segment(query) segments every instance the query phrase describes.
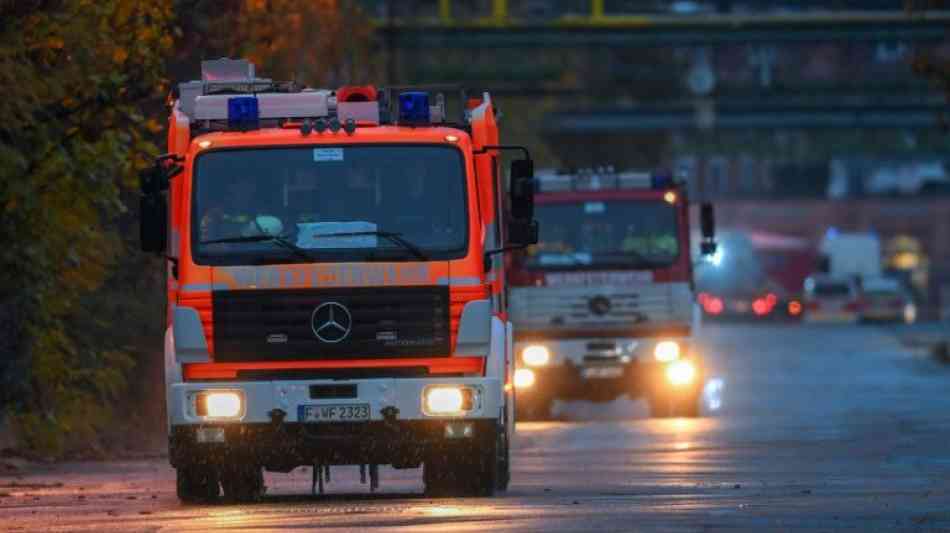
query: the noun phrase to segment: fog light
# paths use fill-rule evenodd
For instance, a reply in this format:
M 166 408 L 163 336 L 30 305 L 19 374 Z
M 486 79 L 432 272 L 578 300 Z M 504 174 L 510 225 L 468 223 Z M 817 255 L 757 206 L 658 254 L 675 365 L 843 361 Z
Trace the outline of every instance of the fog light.
M 692 383 L 696 377 L 696 367 L 690 361 L 680 360 L 669 365 L 666 370 L 666 375 L 669 382 L 676 386 L 683 386 Z
M 196 401 L 196 415 L 203 417 L 225 419 L 234 418 L 238 418 L 243 415 L 244 405 L 243 394 L 237 391 L 205 391 L 197 394 Z
M 680 354 L 680 348 L 678 343 L 674 341 L 666 340 L 656 344 L 654 351 L 655 359 L 661 362 L 670 362 L 679 358 Z
M 527 366 L 543 366 L 549 363 L 550 359 L 550 352 L 547 347 L 540 345 L 529 345 L 522 351 L 522 359 Z
M 514 382 L 516 389 L 524 389 L 532 387 L 535 384 L 536 378 L 534 371 L 527 369 L 517 369 L 514 375 Z
M 474 425 L 471 423 L 448 423 L 445 427 L 445 437 L 449 439 L 470 438 L 474 435 Z
M 428 415 L 460 415 L 475 408 L 476 402 L 475 392 L 471 387 L 451 386 L 436 386 L 425 389 L 423 396 L 424 413 Z
M 224 428 L 198 428 L 196 432 L 196 441 L 199 443 L 221 443 L 226 441 Z

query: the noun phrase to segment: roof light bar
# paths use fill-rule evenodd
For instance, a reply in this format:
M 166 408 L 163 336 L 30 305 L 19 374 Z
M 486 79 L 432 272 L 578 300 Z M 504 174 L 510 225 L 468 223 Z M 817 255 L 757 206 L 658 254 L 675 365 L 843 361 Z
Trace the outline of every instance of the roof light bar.
M 574 174 L 538 174 L 537 181 L 539 192 L 592 191 L 619 189 L 646 189 L 663 190 L 672 188 L 676 185 L 671 178 L 660 179 L 648 172 L 629 171 L 617 173 L 611 168 L 605 169 L 587 169 Z
M 417 91 L 407 91 L 399 94 L 398 100 L 399 104 L 399 122 L 409 124 L 428 124 L 430 120 L 429 95 L 427 92 Z
M 227 117 L 229 129 L 235 129 L 244 131 L 259 128 L 259 122 L 260 116 L 257 97 L 253 96 L 238 96 L 228 98 L 227 103 Z

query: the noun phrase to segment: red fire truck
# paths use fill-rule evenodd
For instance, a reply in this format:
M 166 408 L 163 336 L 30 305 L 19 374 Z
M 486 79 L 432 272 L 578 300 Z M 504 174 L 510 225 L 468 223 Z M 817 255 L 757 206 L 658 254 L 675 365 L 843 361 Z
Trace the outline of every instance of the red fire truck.
M 202 80 L 180 84 L 169 117 L 168 152 L 143 179 L 141 234 L 143 249 L 166 257 L 168 298 L 165 361 L 170 461 L 177 471 L 178 498 L 187 501 L 215 500 L 222 491 L 232 501 L 256 500 L 264 491 L 262 470 L 285 472 L 302 465 L 313 465 L 314 489 L 322 491 L 332 465 L 357 465 L 374 490 L 379 482 L 379 464 L 408 469 L 422 466 L 427 493 L 487 495 L 506 488 L 510 474 L 508 449 L 513 430 L 511 327 L 508 318 L 503 252 L 537 242 L 537 225 L 533 221 L 533 170 L 530 158 L 512 161 L 508 184 L 500 167 L 501 151 L 512 147 L 499 145 L 494 106 L 488 92 L 472 97 L 457 91 L 457 119 L 449 118 L 446 92 L 423 88 L 342 87 L 335 90 L 312 90 L 257 77 L 248 61 L 220 60 L 202 63 Z
M 704 372 L 699 354 L 690 341 L 694 321 L 693 266 L 690 245 L 690 208 L 685 188 L 666 176 L 635 172 L 613 173 L 591 172 L 579 174 L 540 175 L 537 180 L 536 211 L 541 227 L 540 243 L 513 257 L 513 267 L 509 274 L 511 285 L 511 315 L 515 330 L 516 377 L 515 381 L 518 411 L 523 417 L 548 418 L 553 399 L 585 399 L 604 403 L 625 394 L 635 397 L 646 396 L 654 416 L 697 415 Z M 702 206 L 702 254 L 713 254 L 715 249 L 712 207 Z

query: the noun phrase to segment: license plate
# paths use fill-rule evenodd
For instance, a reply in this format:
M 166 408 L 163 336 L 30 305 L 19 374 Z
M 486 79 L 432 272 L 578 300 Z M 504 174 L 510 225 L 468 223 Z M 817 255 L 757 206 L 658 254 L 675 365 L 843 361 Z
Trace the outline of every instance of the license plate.
M 298 419 L 302 422 L 320 423 L 325 422 L 347 422 L 368 421 L 370 418 L 370 404 L 329 404 L 327 405 L 303 405 L 299 407 Z
M 749 303 L 745 301 L 738 301 L 734 303 L 734 309 L 738 312 L 747 312 L 750 308 L 751 307 Z
M 600 379 L 621 377 L 623 374 L 623 367 L 588 367 L 583 369 L 582 370 L 582 377 L 586 379 Z

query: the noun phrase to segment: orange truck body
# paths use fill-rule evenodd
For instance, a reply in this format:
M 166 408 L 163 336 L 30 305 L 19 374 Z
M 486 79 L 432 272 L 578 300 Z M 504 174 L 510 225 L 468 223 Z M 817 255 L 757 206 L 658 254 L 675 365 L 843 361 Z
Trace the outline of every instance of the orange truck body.
M 159 211 L 143 211 L 143 248 L 167 256 L 167 323 L 165 358 L 171 461 L 179 476 L 179 497 L 185 500 L 216 497 L 219 483 L 225 494 L 240 498 L 260 494 L 260 470 L 287 471 L 301 465 L 314 465 L 315 488 L 331 465 L 351 464 L 370 469 L 371 485 L 376 488 L 380 463 L 406 469 L 425 465 L 426 489 L 486 494 L 508 485 L 507 449 L 513 430 L 511 328 L 507 314 L 505 262 L 499 249 L 508 245 L 508 196 L 495 111 L 488 92 L 477 98 L 460 97 L 465 118 L 457 123 L 446 122 L 441 93 L 431 122 L 406 124 L 401 118 L 344 120 L 343 109 L 349 101 L 394 115 L 402 109 L 373 87 L 349 87 L 324 91 L 278 90 L 276 84 L 253 77 L 253 65 L 247 77 L 231 79 L 235 86 L 251 90 L 214 92 L 215 85 L 229 82 L 208 74 L 199 82 L 182 83 L 179 97 L 172 100 L 168 128 L 168 152 L 153 171 L 165 183 L 143 195 L 143 205 L 161 203 Z M 442 147 L 457 151 L 463 168 L 467 234 L 465 251 L 449 259 L 429 260 L 425 257 L 359 261 L 296 261 L 236 264 L 211 264 L 195 259 L 201 216 L 196 207 L 196 164 L 207 154 L 286 148 L 346 150 L 373 147 Z M 280 297 L 303 298 L 313 310 L 329 302 L 348 315 L 347 331 L 376 326 L 344 305 L 350 291 L 370 294 L 417 289 L 448 295 L 433 306 L 447 304 L 447 350 L 414 354 L 411 348 L 385 354 L 370 350 L 333 357 L 349 339 L 332 346 L 307 338 L 313 348 L 289 357 L 231 357 L 221 343 L 235 344 L 222 331 L 221 299 L 236 298 L 250 306 L 272 297 L 259 319 L 290 313 L 288 308 L 273 307 Z M 255 126 L 236 129 L 202 116 L 202 105 L 237 98 L 262 106 Z M 278 100 L 291 107 L 318 94 L 325 98 L 310 116 L 299 106 L 285 118 L 265 106 Z M 167 233 L 161 245 L 146 245 L 149 217 L 161 219 L 161 209 L 167 209 Z M 223 60 L 229 65 L 246 69 L 249 64 Z M 276 334 L 277 341 L 286 342 L 287 335 Z M 237 109 L 228 101 L 228 114 Z

